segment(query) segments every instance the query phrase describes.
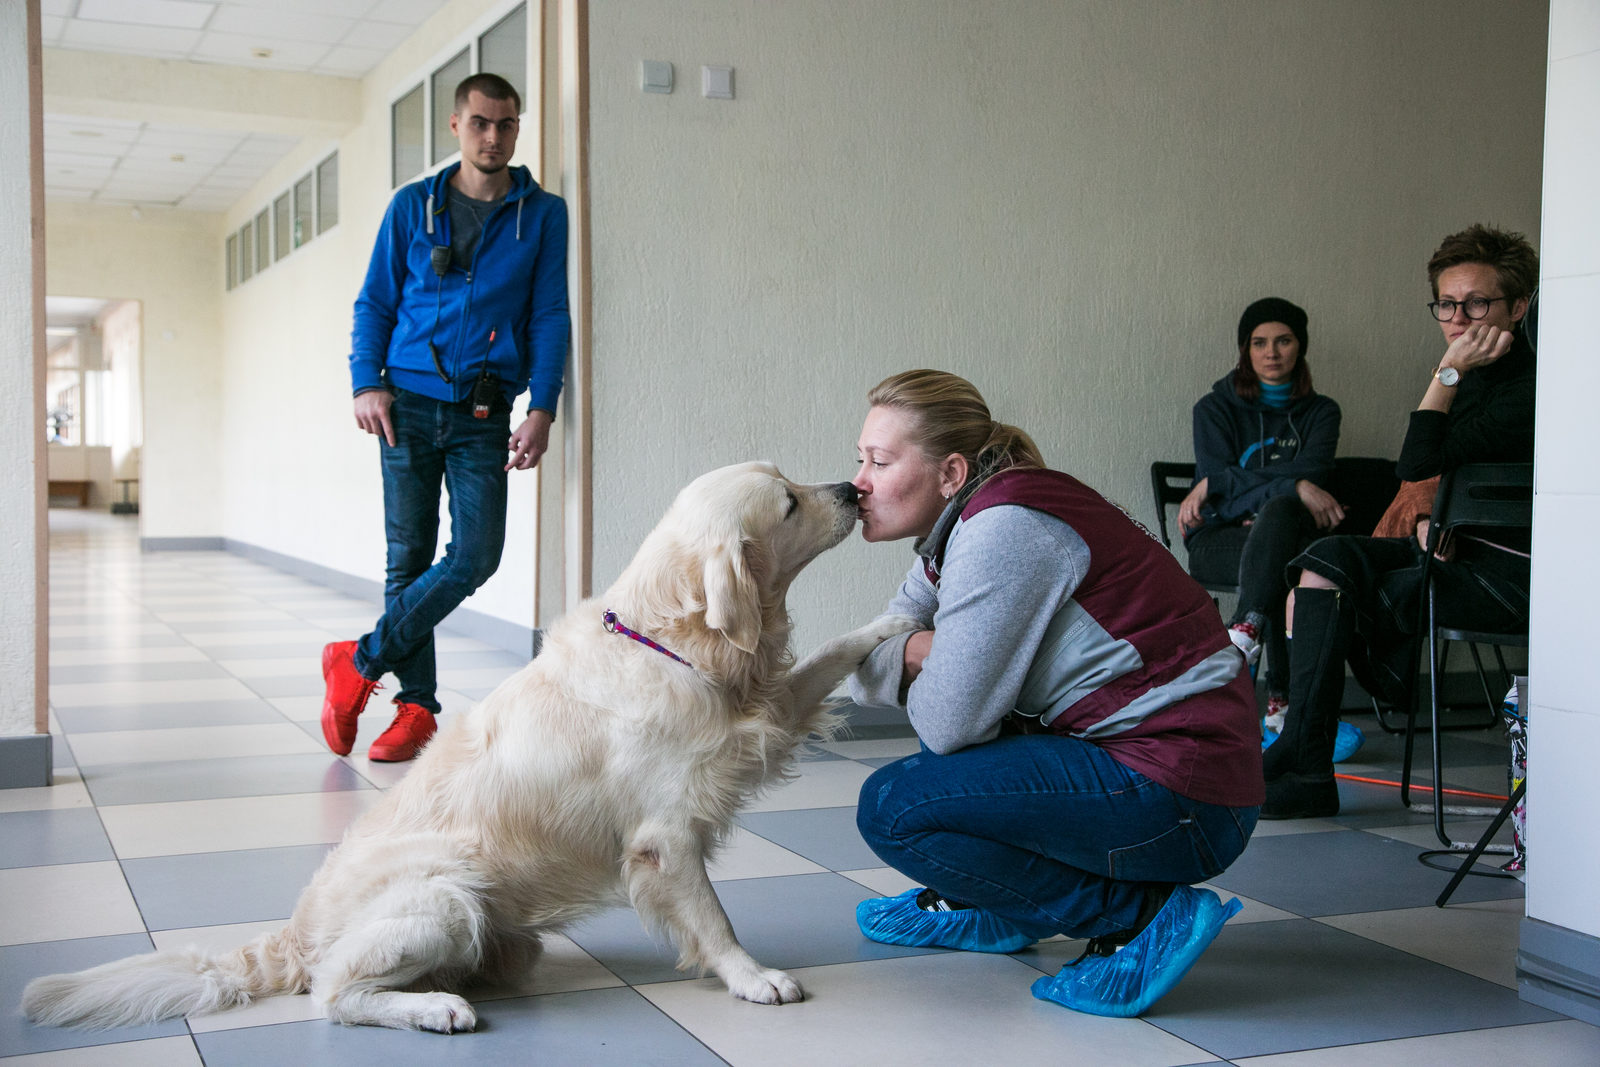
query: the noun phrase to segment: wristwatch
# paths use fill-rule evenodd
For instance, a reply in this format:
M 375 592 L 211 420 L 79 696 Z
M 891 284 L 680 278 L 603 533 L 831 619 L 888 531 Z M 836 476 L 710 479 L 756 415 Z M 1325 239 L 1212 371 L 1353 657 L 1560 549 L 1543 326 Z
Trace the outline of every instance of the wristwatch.
M 1450 388 L 1459 384 L 1461 376 L 1457 368 L 1446 366 L 1440 366 L 1435 372 L 1434 376 L 1440 384 Z

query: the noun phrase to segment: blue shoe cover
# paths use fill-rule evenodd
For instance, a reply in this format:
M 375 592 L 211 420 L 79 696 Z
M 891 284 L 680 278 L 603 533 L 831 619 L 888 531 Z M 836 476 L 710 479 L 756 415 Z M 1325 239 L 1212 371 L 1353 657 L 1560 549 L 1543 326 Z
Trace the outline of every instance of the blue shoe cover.
M 914 888 L 897 896 L 876 898 L 859 902 L 856 911 L 858 926 L 865 936 L 880 943 L 998 953 L 1016 952 L 1034 943 L 1037 939 L 1022 932 L 1006 920 L 976 907 L 950 911 L 927 911 L 917 906 L 916 899 L 922 889 Z
M 1346 761 L 1362 748 L 1365 739 L 1363 731 L 1357 727 L 1341 721 L 1338 726 L 1332 758 L 1332 762 L 1339 763 Z
M 1265 727 L 1263 731 L 1262 749 L 1264 750 L 1269 747 L 1278 740 L 1280 734 Z
M 1064 967 L 1057 975 L 1041 977 L 1031 985 L 1035 998 L 1051 1001 L 1080 1012 L 1109 1017 L 1125 1018 L 1139 1016 L 1176 986 L 1220 931 L 1223 925 L 1243 908 L 1236 897 L 1224 905 L 1215 893 L 1180 884 L 1144 931 L 1111 956 L 1090 955 Z

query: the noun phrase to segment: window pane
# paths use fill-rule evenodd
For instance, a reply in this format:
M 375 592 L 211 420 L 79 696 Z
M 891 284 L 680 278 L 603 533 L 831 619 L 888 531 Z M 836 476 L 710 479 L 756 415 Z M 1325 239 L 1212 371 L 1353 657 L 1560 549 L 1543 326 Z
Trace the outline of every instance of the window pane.
M 454 94 L 457 85 L 471 74 L 469 52 L 465 48 L 431 75 L 432 88 L 433 140 L 431 163 L 436 163 L 459 151 L 459 144 L 451 132 L 449 120 L 454 108 Z
M 526 5 L 520 5 L 479 38 L 479 71 L 500 75 L 512 84 L 521 98 L 524 110 L 529 107 L 527 87 L 527 22 Z
M 274 200 L 273 209 L 274 261 L 280 260 L 289 254 L 291 250 L 290 193 L 284 193 Z
M 256 248 L 256 268 L 257 274 L 265 270 L 271 263 L 270 217 L 268 209 L 263 208 L 257 215 L 254 221 Z
M 240 257 L 239 264 L 239 279 L 241 284 L 247 281 L 252 277 L 254 260 L 253 231 L 253 225 L 247 222 L 238 233 Z
M 294 216 L 292 240 L 294 247 L 298 248 L 313 237 L 313 179 L 309 173 L 294 184 L 292 191 Z
M 238 240 L 237 235 L 229 235 L 225 242 L 226 272 L 226 290 L 232 290 L 238 283 Z
M 425 124 L 423 86 L 419 85 L 392 105 L 392 185 L 398 187 L 424 169 L 423 143 Z
M 316 170 L 317 202 L 317 222 L 316 231 L 319 235 L 331 228 L 338 222 L 338 157 L 336 152 L 320 163 Z

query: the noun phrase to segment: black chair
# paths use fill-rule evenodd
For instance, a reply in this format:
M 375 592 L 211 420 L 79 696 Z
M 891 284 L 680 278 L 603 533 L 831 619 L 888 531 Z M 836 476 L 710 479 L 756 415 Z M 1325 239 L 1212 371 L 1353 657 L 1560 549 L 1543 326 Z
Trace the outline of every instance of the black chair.
M 1177 509 L 1188 494 L 1194 482 L 1195 463 L 1156 461 L 1150 467 L 1151 482 L 1161 540 L 1170 549 L 1172 545 L 1168 524 L 1168 507 Z M 1238 594 L 1238 585 L 1236 575 L 1234 581 L 1194 576 L 1204 589 L 1215 596 L 1222 594 Z
M 1346 517 L 1332 533 L 1367 536 L 1371 533 L 1399 487 L 1394 461 L 1376 457 L 1337 457 L 1329 491 L 1345 507 Z M 1161 539 L 1168 548 L 1172 545 L 1168 523 L 1168 508 L 1177 508 L 1191 489 L 1195 474 L 1195 463 L 1156 461 L 1150 467 L 1151 484 Z M 1194 575 L 1204 589 L 1215 594 L 1237 594 L 1237 580 Z
M 1442 736 L 1445 728 L 1439 685 L 1450 643 L 1467 643 L 1472 653 L 1482 691 L 1492 722 L 1498 722 L 1502 697 L 1512 680 L 1501 649 L 1529 645 L 1526 626 L 1515 632 L 1489 632 L 1459 626 L 1438 614 L 1434 593 L 1435 553 L 1447 535 L 1483 530 L 1488 537 L 1532 529 L 1532 464 L 1517 464 L 1466 464 L 1441 478 L 1430 525 L 1428 551 L 1424 559 L 1418 633 L 1425 636 L 1429 668 L 1428 708 L 1432 755 L 1431 803 L 1412 803 L 1411 786 L 1418 708 L 1421 641 L 1416 670 L 1411 671 L 1413 694 L 1406 702 L 1407 720 L 1400 798 L 1406 806 L 1433 813 L 1435 834 L 1448 851 L 1468 851 L 1474 843 L 1453 841 L 1445 828 L 1445 815 L 1476 817 L 1496 816 L 1500 808 L 1446 805 L 1444 801 Z M 1498 691 L 1491 687 L 1478 648 L 1481 644 L 1493 647 L 1502 676 Z M 1503 846 L 1489 846 L 1488 852 L 1505 853 Z

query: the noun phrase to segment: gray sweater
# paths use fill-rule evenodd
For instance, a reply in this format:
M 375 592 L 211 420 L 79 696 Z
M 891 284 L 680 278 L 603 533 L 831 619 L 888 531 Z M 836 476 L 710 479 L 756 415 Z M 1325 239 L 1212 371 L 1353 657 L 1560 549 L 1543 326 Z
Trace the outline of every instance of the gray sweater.
M 1019 705 L 1019 696 L 1051 623 L 1070 599 L 1088 571 L 1090 556 L 1087 544 L 1067 523 L 1043 512 L 1020 506 L 991 507 L 964 521 L 955 518 L 958 505 L 953 503 L 939 522 L 954 521 L 940 577 L 944 598 L 927 578 L 920 555 L 885 612 L 913 616 L 937 635 L 903 706 L 899 698 L 907 633 L 881 644 L 850 679 L 849 694 L 861 706 L 905 707 L 920 739 L 931 751 L 942 755 L 998 737 L 1001 720 Z

